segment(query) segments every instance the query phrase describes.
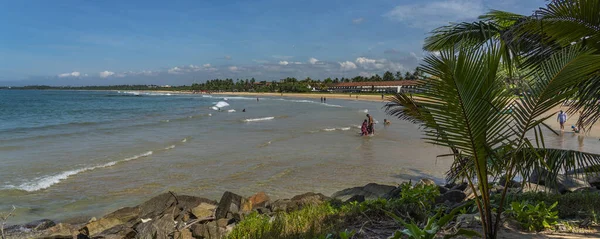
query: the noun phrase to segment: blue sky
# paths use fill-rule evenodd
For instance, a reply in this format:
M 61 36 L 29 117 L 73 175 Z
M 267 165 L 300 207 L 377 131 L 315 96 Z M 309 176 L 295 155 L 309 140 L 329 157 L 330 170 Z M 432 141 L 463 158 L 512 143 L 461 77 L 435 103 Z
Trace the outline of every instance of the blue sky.
M 403 71 L 415 69 L 426 52 L 421 51 L 422 41 L 432 29 L 449 22 L 470 21 L 491 8 L 527 14 L 544 5 L 545 0 L 426 0 L 422 1 L 386 0 L 335 0 L 307 1 L 275 0 L 231 1 L 226 0 L 166 1 L 145 0 L 141 1 L 86 1 L 66 0 L 14 1 L 0 0 L 0 85 L 48 84 L 54 85 L 127 84 L 188 84 L 214 78 L 255 78 L 259 80 L 274 80 L 288 76 L 302 78 L 309 77 L 318 78 L 381 74 L 386 71 Z

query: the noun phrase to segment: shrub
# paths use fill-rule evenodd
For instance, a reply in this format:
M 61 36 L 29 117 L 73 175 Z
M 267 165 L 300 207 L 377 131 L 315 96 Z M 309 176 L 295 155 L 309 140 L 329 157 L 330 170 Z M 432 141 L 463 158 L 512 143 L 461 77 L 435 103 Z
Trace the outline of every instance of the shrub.
M 592 218 L 600 212 L 600 194 L 591 192 L 586 192 L 568 193 L 563 195 L 557 194 L 551 194 L 540 192 L 529 192 L 527 193 L 507 194 L 505 207 L 513 202 L 519 202 L 523 201 L 534 202 L 545 202 L 547 206 L 558 202 L 557 209 L 559 218 Z M 495 195 L 494 200 L 499 203 L 499 195 Z
M 545 229 L 550 228 L 556 224 L 558 218 L 557 214 L 559 213 L 555 209 L 558 203 L 558 201 L 548 207 L 543 201 L 536 204 L 532 204 L 526 201 L 520 202 L 512 202 L 509 210 L 507 210 L 507 213 L 521 224 L 525 228 L 531 231 L 541 231 Z

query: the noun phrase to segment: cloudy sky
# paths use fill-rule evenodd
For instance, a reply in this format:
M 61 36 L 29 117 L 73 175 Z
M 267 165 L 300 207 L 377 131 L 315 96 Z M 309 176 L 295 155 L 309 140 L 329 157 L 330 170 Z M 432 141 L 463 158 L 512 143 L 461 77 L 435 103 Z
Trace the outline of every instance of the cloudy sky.
M 426 52 L 421 51 L 423 40 L 433 28 L 451 22 L 474 20 L 479 15 L 491 9 L 497 9 L 527 14 L 544 5 L 545 0 L 412 0 L 250 0 L 130 1 L 28 0 L 16 1 L 0 0 L 0 85 L 50 84 L 54 85 L 143 84 L 188 84 L 215 78 L 255 78 L 259 80 L 274 80 L 289 76 L 300 78 L 311 77 L 317 79 L 329 77 L 381 74 L 386 71 L 403 71 L 415 69 Z

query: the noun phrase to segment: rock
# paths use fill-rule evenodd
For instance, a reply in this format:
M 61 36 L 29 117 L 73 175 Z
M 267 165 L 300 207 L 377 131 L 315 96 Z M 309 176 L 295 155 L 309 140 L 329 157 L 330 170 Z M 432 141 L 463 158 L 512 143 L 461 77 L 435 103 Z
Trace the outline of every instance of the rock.
M 78 233 L 78 230 L 73 225 L 64 223 L 60 223 L 44 231 L 43 234 L 45 238 L 58 238 L 62 237 L 67 238 L 76 238 Z
M 468 183 L 464 182 L 462 182 L 455 185 L 455 186 L 450 189 L 451 190 L 456 190 L 463 191 L 467 189 L 468 187 Z
M 168 235 L 175 231 L 175 223 L 173 219 L 173 215 L 168 213 L 161 216 L 159 216 L 151 221 L 145 223 L 141 223 L 136 226 L 137 233 L 136 238 L 143 239 L 166 238 L 168 238 Z
M 395 199 L 400 198 L 401 194 L 402 187 L 401 189 L 400 185 L 389 192 L 385 195 L 384 194 L 384 198 L 389 200 L 390 199 Z
M 560 193 L 573 192 L 581 188 L 588 188 L 592 186 L 586 181 L 582 178 L 577 178 L 573 176 L 558 175 L 557 178 L 557 187 Z
M 192 237 L 192 232 L 189 230 L 185 229 L 185 230 L 175 232 L 173 238 L 176 239 L 194 239 L 193 235 Z
M 587 180 L 589 184 L 599 189 L 600 189 L 600 174 L 592 175 L 594 174 L 587 176 Z
M 510 180 L 510 182 L 508 182 L 508 187 L 511 188 L 517 188 L 521 187 L 520 183 L 519 183 L 514 180 Z M 506 176 L 504 175 L 500 177 L 498 185 L 505 186 L 506 184 Z
M 266 207 L 270 200 L 269 196 L 264 192 L 260 192 L 248 198 L 248 202 L 250 203 L 252 209 L 260 207 Z
M 241 196 L 228 191 L 226 191 L 222 196 L 220 201 L 219 201 L 217 209 L 216 207 L 215 218 L 217 219 L 226 218 L 228 213 L 230 212 L 234 214 L 240 213 L 242 209 L 242 205 L 246 202 L 246 199 Z
M 427 178 L 422 178 L 424 179 L 420 179 L 415 185 L 415 186 L 420 185 L 425 185 L 427 186 L 432 185 L 436 185 L 435 181 L 431 179 Z
M 587 188 L 580 188 L 574 191 L 574 192 L 589 193 L 600 193 L 600 190 L 597 189 L 593 187 L 589 187 Z
M 102 232 L 118 225 L 125 224 L 129 224 L 131 227 L 138 218 L 140 211 L 139 207 L 126 207 L 120 209 L 105 216 L 101 218 L 86 224 L 84 227 L 88 230 L 90 236 L 94 236 Z
M 535 169 L 534 169 L 530 176 L 529 181 L 531 183 L 532 183 L 540 185 L 545 185 L 545 182 L 549 175 L 549 173 L 546 169 L 542 168 L 537 168 Z
M 457 227 L 470 228 L 477 226 L 480 221 L 478 212 L 473 214 L 464 214 L 458 215 L 456 219 L 456 224 L 459 226 Z
M 545 187 L 547 186 L 540 185 L 533 183 L 525 183 L 522 188 L 521 190 L 523 193 L 530 192 L 540 192 L 555 193 L 558 191 L 556 190 L 551 188 Z
M 298 209 L 298 204 L 295 202 L 289 199 L 284 199 L 280 200 L 277 200 L 270 205 L 270 207 L 271 211 L 276 212 L 288 212 L 293 211 Z
M 193 226 L 192 227 L 192 236 L 196 238 L 213 239 L 218 239 L 225 238 L 226 233 L 226 229 L 218 227 L 215 221 L 204 224 L 197 224 Z
M 38 220 L 31 222 L 30 222 L 22 226 L 23 228 L 35 231 L 42 231 L 47 229 L 56 225 L 52 220 L 46 219 L 40 219 L 42 220 Z
M 235 220 L 233 219 L 228 219 L 224 218 L 222 219 L 218 219 L 216 222 L 218 227 L 225 228 L 226 228 L 228 224 L 229 225 L 235 223 Z
M 291 201 L 296 202 L 299 208 L 300 208 L 307 205 L 319 205 L 329 200 L 330 200 L 330 198 L 320 193 L 317 193 L 310 192 L 299 195 L 297 195 L 291 198 Z
M 360 203 L 365 201 L 365 196 L 363 195 L 356 195 L 352 197 L 345 201 L 345 203 L 355 202 Z
M 449 189 L 443 186 L 438 186 L 438 191 L 439 189 L 440 194 L 443 194 L 447 192 L 448 190 L 449 192 Z
M 191 213 L 197 218 L 204 218 L 208 217 L 213 216 L 217 207 L 216 205 L 211 204 L 202 202 L 197 206 L 191 209 Z
M 364 196 L 366 200 L 371 200 L 384 197 L 393 190 L 397 187 L 387 185 L 383 185 L 374 183 L 370 183 L 362 187 L 358 187 L 348 188 L 337 192 L 332 195 L 332 198 L 339 199 L 345 201 L 354 196 L 359 195 Z
M 441 196 L 441 201 L 443 202 L 448 201 L 452 203 L 459 203 L 463 201 L 467 198 L 467 196 L 464 191 L 458 190 L 449 190 L 449 191 L 442 195 Z
M 95 238 L 98 237 L 102 237 L 106 239 L 113 238 L 115 239 L 120 238 L 118 239 L 125 238 L 135 238 L 135 237 L 137 233 L 130 227 L 126 225 L 121 224 L 111 228 L 102 232 L 97 236 L 93 237 Z
M 165 213 L 173 213 L 173 206 L 177 209 L 174 213 L 175 215 L 179 215 L 182 211 L 186 211 L 196 207 L 202 203 L 217 205 L 215 201 L 199 197 L 183 195 L 174 196 L 170 193 L 163 193 L 143 203 L 138 206 L 140 211 L 139 216 L 141 218 L 154 218 Z

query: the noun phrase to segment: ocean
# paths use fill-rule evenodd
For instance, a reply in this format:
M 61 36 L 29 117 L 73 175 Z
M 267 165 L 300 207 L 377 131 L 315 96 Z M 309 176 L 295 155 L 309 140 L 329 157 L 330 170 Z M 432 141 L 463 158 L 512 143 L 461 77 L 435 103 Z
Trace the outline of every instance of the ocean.
M 329 195 L 336 191 L 373 182 L 394 185 L 405 181 L 428 177 L 443 183 L 443 176 L 451 164 L 451 159 L 435 157 L 449 152 L 444 148 L 424 143 L 418 126 L 386 116 L 382 108 L 385 103 L 335 99 L 322 103 L 318 100 L 275 97 L 247 97 L 116 91 L 36 91 L 0 90 L 0 211 L 8 211 L 13 205 L 18 208 L 10 223 L 22 223 L 43 218 L 62 220 L 81 217 L 98 217 L 122 207 L 136 205 L 160 193 L 171 191 L 180 194 L 195 195 L 218 200 L 225 190 L 248 196 L 263 190 L 274 199 L 287 197 L 311 191 Z M 359 137 L 359 126 L 365 118 L 366 113 L 372 114 L 376 121 L 376 135 L 372 137 Z M 382 126 L 385 118 L 391 121 L 391 126 Z M 593 149 L 597 143 L 597 139 L 586 145 Z

